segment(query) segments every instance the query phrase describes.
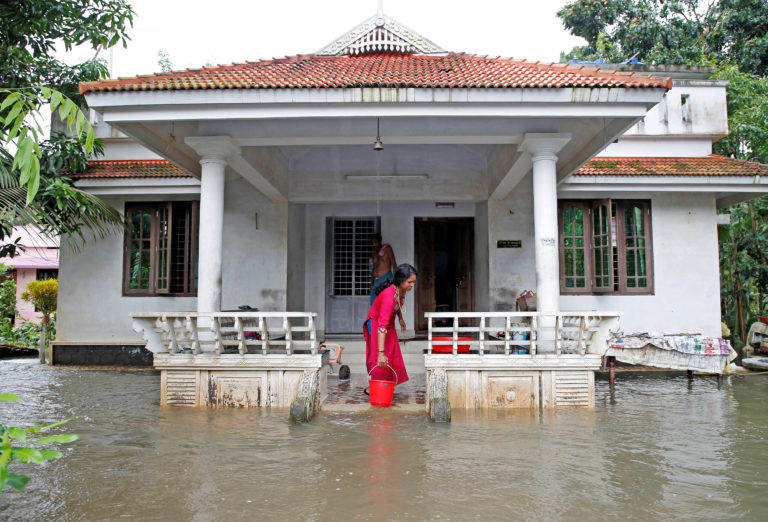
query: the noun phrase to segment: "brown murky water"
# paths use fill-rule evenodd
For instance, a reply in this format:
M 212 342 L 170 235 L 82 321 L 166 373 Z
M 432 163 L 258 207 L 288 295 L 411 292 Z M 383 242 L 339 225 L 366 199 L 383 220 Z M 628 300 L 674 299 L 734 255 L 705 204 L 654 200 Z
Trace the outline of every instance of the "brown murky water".
M 21 424 L 80 415 L 68 429 L 82 435 L 82 440 L 64 447 L 65 458 L 42 469 L 25 468 L 32 479 L 22 496 L 7 489 L 0 497 L 0 519 L 21 520 L 238 520 L 273 519 L 302 520 L 363 519 L 389 520 L 542 519 L 647 519 L 764 520 L 768 517 L 768 426 L 768 375 L 728 378 L 719 389 L 714 378 L 698 378 L 620 375 L 612 405 L 607 383 L 599 381 L 595 411 L 535 411 L 458 414 L 449 425 L 430 424 L 424 415 L 395 413 L 385 410 L 367 414 L 325 413 L 308 425 L 291 425 L 285 412 L 161 409 L 158 404 L 159 376 L 152 372 L 51 370 L 28 360 L 0 361 L 0 389 L 24 396 L 24 404 L 0 404 L 2 423 Z

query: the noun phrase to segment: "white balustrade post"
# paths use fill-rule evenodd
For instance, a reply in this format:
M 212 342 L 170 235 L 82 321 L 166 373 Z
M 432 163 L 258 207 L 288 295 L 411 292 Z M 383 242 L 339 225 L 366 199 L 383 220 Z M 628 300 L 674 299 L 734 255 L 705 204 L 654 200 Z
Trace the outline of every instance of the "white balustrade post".
M 534 240 L 536 275 L 537 311 L 547 314 L 559 312 L 559 291 L 560 279 L 559 268 L 557 196 L 557 154 L 570 138 L 569 134 L 527 134 L 520 147 L 531 155 L 533 166 Z M 541 335 L 542 331 L 551 331 L 554 326 L 554 317 L 543 316 L 539 324 L 540 330 L 538 338 L 540 352 L 554 352 L 554 345 L 545 348 L 540 342 L 546 337 Z

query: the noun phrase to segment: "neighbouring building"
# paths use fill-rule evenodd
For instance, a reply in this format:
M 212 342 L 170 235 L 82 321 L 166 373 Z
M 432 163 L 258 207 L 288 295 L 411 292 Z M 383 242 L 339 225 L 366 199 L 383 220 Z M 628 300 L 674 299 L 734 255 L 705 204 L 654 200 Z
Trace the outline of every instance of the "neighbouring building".
M 42 234 L 33 226 L 19 226 L 13 228 L 13 233 L 7 241 L 9 243 L 17 243 L 21 247 L 17 255 L 12 258 L 1 258 L 0 262 L 12 268 L 9 275 L 15 279 L 17 286 L 17 302 L 18 318 L 25 322 L 39 322 L 42 318 L 42 314 L 30 303 L 23 300 L 21 296 L 29 282 L 35 280 L 58 279 L 59 257 L 59 237 L 50 237 Z

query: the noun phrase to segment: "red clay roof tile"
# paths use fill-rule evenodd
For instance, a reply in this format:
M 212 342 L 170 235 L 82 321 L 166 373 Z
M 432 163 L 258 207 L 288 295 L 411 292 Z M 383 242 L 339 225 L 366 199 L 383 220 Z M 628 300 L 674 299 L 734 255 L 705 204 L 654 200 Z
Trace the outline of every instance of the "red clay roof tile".
M 177 166 L 166 160 L 94 160 L 89 162 L 89 167 L 85 172 L 68 176 L 74 179 L 107 178 L 151 178 L 174 177 L 190 177 L 189 173 Z
M 675 158 L 645 157 L 597 157 L 584 165 L 573 175 L 577 176 L 743 176 L 768 175 L 768 164 L 733 159 L 715 155 L 710 155 L 705 157 L 679 157 Z M 86 172 L 70 176 L 74 179 L 105 178 L 148 178 L 171 177 L 192 177 L 186 171 L 165 160 L 123 160 L 117 161 L 93 160 Z
M 768 175 L 768 165 L 760 163 L 734 159 L 716 155 L 711 155 L 703 157 L 597 157 L 582 166 L 574 175 L 579 176 L 724 176 L 745 176 Z
M 303 55 L 253 62 L 239 63 L 149 75 L 80 83 L 80 93 L 119 91 L 154 91 L 208 89 L 311 88 L 381 87 L 507 88 L 623 87 L 646 88 L 671 88 L 671 79 L 620 72 L 591 69 L 578 65 L 543 63 L 458 53 L 439 56 L 384 53 L 348 56 Z

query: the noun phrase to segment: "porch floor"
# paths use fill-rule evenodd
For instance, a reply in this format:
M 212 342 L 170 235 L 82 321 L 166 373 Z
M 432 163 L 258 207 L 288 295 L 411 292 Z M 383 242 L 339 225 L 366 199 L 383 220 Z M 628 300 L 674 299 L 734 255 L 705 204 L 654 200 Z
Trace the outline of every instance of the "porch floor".
M 322 405 L 322 412 L 356 412 L 381 409 L 369 404 L 367 395 L 363 391 L 368 385 L 367 375 L 363 372 L 357 372 L 353 371 L 350 380 L 340 382 L 336 375 L 329 375 L 328 382 L 328 397 Z M 396 387 L 392 405 L 389 410 L 405 413 L 423 413 L 425 409 L 426 377 L 424 373 L 409 374 L 409 381 Z M 338 371 L 338 366 L 334 365 L 334 369 Z

